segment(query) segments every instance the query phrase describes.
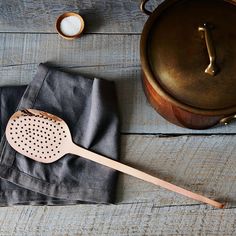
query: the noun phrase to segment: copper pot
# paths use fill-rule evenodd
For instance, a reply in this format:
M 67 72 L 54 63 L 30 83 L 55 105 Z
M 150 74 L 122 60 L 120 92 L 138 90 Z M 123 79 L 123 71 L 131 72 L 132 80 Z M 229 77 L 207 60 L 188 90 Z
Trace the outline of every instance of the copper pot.
M 177 125 L 193 129 L 203 129 L 208 128 L 220 123 L 227 124 L 232 120 L 236 118 L 236 29 L 234 23 L 236 19 L 236 3 L 230 0 L 167 0 L 158 6 L 153 13 L 146 9 L 146 4 L 149 0 L 144 0 L 141 4 L 142 11 L 150 15 L 144 27 L 142 34 L 140 47 L 143 85 L 147 98 L 154 108 L 165 118 L 169 121 Z

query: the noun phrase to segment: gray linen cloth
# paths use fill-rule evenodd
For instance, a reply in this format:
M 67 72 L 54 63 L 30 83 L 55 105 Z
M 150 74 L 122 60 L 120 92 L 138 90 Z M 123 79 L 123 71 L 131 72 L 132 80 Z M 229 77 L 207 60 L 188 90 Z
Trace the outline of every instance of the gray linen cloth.
M 32 82 L 27 86 L 22 86 L 4 87 L 0 88 L 0 126 L 1 130 L 0 161 L 0 205 L 23 204 L 46 204 L 50 205 L 61 204 L 70 204 L 86 202 L 95 203 L 114 203 L 117 177 L 117 172 L 111 169 L 83 158 L 68 154 L 56 162 L 49 164 L 38 163 L 18 153 L 10 147 L 6 140 L 4 133 L 7 122 L 10 116 L 18 109 L 33 108 L 49 112 L 58 116 L 65 120 L 69 127 L 73 137 L 73 141 L 81 146 L 106 156 L 113 159 L 118 159 L 119 153 L 119 122 L 117 108 L 117 101 L 114 83 L 100 79 L 87 79 L 80 75 L 66 73 L 55 69 L 44 64 L 40 64 L 36 75 Z

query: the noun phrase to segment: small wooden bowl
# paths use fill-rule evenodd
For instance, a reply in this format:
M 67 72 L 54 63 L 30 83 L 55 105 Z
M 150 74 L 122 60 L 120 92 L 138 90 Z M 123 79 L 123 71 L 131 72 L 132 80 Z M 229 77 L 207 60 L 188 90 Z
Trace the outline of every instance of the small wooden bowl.
M 65 39 L 70 40 L 74 40 L 72 39 L 78 38 L 80 37 L 84 29 L 84 24 L 85 26 L 83 18 L 78 14 L 73 12 L 67 12 L 65 13 L 64 13 L 57 18 L 56 23 L 56 29 L 59 35 Z M 79 32 L 80 33 L 78 33 L 74 35 L 70 36 L 63 34 L 62 30 L 61 32 L 61 26 L 60 28 L 61 22 L 64 18 L 68 17 L 70 16 L 74 16 L 78 17 L 81 23 L 81 28 Z

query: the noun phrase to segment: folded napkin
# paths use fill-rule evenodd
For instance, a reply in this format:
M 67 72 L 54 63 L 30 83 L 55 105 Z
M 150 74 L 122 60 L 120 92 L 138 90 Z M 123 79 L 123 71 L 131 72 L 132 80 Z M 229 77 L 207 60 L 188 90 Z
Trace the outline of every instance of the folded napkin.
M 50 67 L 45 64 L 40 64 L 36 75 L 32 82 L 27 86 L 22 86 L 4 87 L 0 88 L 0 125 L 1 129 L 0 162 L 0 205 L 21 204 L 46 204 L 50 205 L 61 204 L 71 204 L 83 202 L 100 203 L 109 203 L 114 202 L 117 176 L 117 172 L 109 168 L 85 159 L 72 155 L 66 155 L 56 162 L 49 164 L 38 163 L 16 152 L 7 142 L 4 133 L 7 122 L 10 117 L 16 110 L 20 109 L 32 108 L 49 112 L 58 116 L 65 120 L 71 131 L 73 140 L 76 144 L 113 159 L 118 159 L 119 149 L 119 121 L 117 113 L 117 101 L 114 83 L 100 79 L 87 79 L 82 76 L 63 72 Z

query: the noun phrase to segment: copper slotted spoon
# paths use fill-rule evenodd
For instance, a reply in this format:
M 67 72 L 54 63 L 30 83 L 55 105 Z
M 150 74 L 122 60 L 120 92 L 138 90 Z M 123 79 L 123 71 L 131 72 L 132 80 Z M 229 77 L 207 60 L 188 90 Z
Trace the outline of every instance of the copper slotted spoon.
M 70 131 L 66 123 L 58 117 L 42 111 L 31 109 L 18 111 L 11 116 L 6 128 L 6 137 L 10 145 L 19 153 L 36 161 L 44 163 L 52 163 L 63 157 L 64 155 L 69 153 L 80 156 L 103 165 L 127 174 L 180 194 L 201 202 L 206 203 L 218 208 L 224 208 L 223 204 L 210 199 L 201 195 L 192 192 L 157 178 L 146 173 L 121 163 L 105 157 L 83 148 L 73 143 Z

